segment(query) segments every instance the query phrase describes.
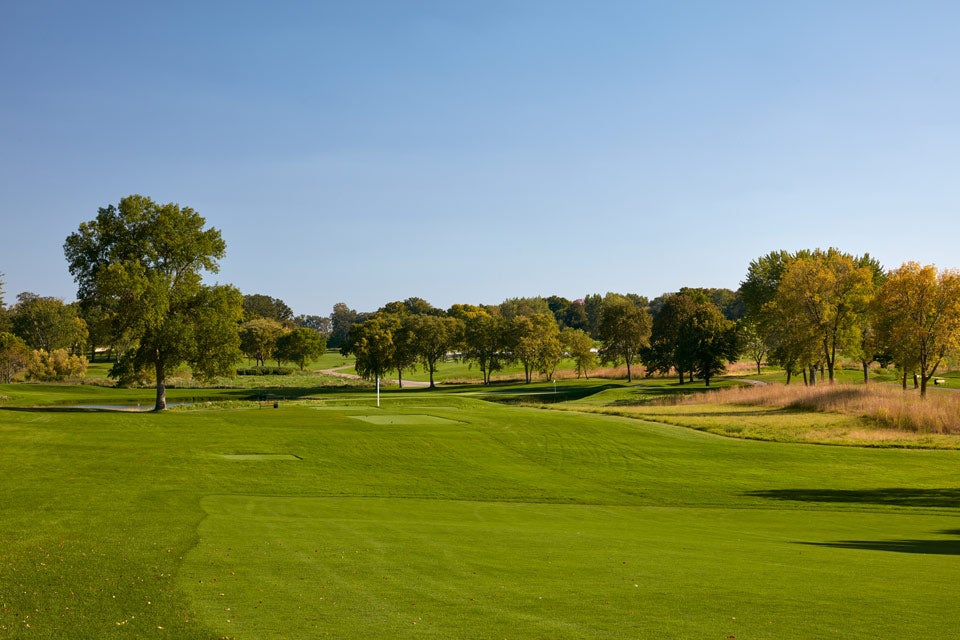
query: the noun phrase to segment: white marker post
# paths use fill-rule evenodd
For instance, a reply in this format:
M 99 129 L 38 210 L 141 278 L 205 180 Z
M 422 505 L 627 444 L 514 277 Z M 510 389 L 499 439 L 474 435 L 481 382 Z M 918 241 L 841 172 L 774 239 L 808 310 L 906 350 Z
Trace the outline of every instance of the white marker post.
M 380 380 L 378 376 L 376 379 L 377 406 L 379 408 L 380 406 Z

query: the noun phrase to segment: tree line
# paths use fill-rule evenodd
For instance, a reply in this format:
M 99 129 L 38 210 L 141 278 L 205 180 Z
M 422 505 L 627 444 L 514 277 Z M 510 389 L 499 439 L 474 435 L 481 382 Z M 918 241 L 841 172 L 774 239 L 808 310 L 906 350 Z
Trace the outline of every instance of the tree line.
M 232 285 L 204 285 L 201 274 L 215 273 L 226 248 L 218 229 L 205 228 L 205 221 L 194 209 L 135 195 L 100 209 L 95 219 L 83 223 L 63 243 L 69 270 L 78 284 L 77 303 L 22 292 L 13 306 L 5 307 L 0 276 L 0 381 L 25 371 L 33 379 L 56 379 L 79 373 L 100 347 L 110 347 L 114 360 L 110 375 L 122 385 L 148 381 L 157 384 L 157 410 L 165 407 L 165 378 L 186 362 L 199 380 L 229 373 L 244 354 L 262 367 L 269 361 L 296 363 L 302 368 L 328 346 L 355 356 L 357 373 L 372 380 L 395 370 L 402 383 L 404 372 L 422 365 L 433 387 L 437 368 L 449 354 L 476 364 L 487 385 L 493 374 L 513 362 L 522 366 L 527 383 L 536 375 L 550 379 L 563 356 L 572 357 L 579 377 L 598 365 L 626 365 L 628 381 L 640 363 L 648 374 L 676 375 L 681 384 L 698 377 L 708 384 L 731 362 L 746 354 L 760 367 L 765 362 L 784 368 L 788 380 L 801 375 L 807 385 L 834 378 L 840 355 L 862 363 L 865 378 L 872 362 L 899 367 L 904 387 L 911 372 L 923 396 L 930 379 L 960 345 L 960 274 L 910 262 L 888 272 L 870 255 L 855 256 L 836 249 L 772 252 L 753 261 L 738 290 L 685 288 L 650 300 L 633 293 L 590 294 L 576 301 L 558 296 L 508 299 L 497 305 L 456 304 L 442 311 L 419 297 L 388 303 L 375 312 L 359 312 L 337 302 L 329 316 L 295 315 L 283 301 L 263 294 L 242 294 Z

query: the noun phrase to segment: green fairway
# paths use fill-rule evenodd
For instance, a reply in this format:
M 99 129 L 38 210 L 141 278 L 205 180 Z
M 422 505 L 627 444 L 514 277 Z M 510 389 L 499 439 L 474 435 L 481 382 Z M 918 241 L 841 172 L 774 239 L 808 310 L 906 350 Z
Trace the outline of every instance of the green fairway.
M 734 440 L 677 427 L 617 417 L 504 405 L 445 393 L 410 391 L 385 395 L 382 408 L 373 407 L 369 392 L 343 392 L 274 408 L 249 402 L 155 414 L 9 407 L 0 410 L 0 637 L 7 638 L 609 638 L 949 638 L 960 624 L 952 589 L 960 575 L 958 452 L 829 447 Z M 63 388 L 57 402 L 82 397 L 87 389 Z M 111 395 L 95 391 L 85 397 L 96 403 Z

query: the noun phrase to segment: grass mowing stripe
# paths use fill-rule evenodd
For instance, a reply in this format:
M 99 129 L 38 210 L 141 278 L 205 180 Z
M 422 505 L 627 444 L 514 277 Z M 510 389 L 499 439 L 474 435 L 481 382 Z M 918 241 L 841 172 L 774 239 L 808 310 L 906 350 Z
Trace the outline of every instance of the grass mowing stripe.
M 364 498 L 284 498 L 216 496 L 202 502 L 208 514 L 200 530 L 200 545 L 188 556 L 180 576 L 200 610 L 221 634 L 253 638 L 288 637 L 293 622 L 317 637 L 476 637 L 471 630 L 483 637 L 568 638 L 700 637 L 797 638 L 823 637 L 868 638 L 910 635 L 943 615 L 955 624 L 960 616 L 951 613 L 952 583 L 960 566 L 955 550 L 939 555 L 891 553 L 901 536 L 954 543 L 957 535 L 940 533 L 945 519 L 934 515 L 855 513 L 838 520 L 834 514 L 751 510 L 484 503 Z M 869 537 L 883 551 L 843 546 L 856 537 Z M 922 602 L 903 601 L 904 584 L 922 593 Z M 275 616 L 280 611 L 295 615 L 293 619 Z

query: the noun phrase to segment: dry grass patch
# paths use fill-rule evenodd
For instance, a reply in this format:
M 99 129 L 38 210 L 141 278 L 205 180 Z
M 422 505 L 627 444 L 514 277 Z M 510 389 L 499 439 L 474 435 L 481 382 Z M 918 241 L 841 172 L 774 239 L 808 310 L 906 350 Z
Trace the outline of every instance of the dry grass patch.
M 770 385 L 726 388 L 697 398 L 678 398 L 675 403 L 684 405 L 708 403 L 775 407 L 791 411 L 836 413 L 864 419 L 881 428 L 913 433 L 955 435 L 960 433 L 960 394 L 952 392 L 933 392 L 923 399 L 916 391 L 881 385 L 859 385 L 838 384 L 807 387 L 796 385 Z
M 579 407 L 575 410 L 617 415 L 690 428 L 723 436 L 758 440 L 881 447 L 960 449 L 960 394 L 940 391 L 930 393 L 926 399 L 921 399 L 918 392 L 885 385 L 836 384 L 813 387 L 774 385 L 726 387 L 709 392 L 658 399 L 649 403 L 617 406 Z

